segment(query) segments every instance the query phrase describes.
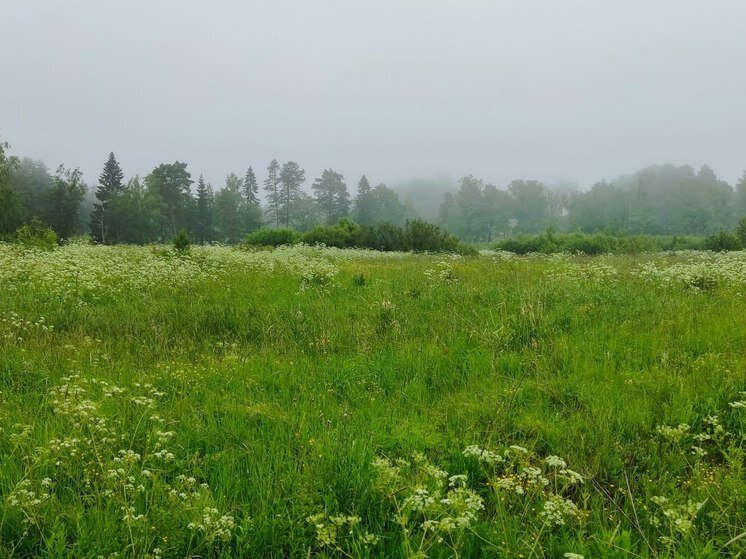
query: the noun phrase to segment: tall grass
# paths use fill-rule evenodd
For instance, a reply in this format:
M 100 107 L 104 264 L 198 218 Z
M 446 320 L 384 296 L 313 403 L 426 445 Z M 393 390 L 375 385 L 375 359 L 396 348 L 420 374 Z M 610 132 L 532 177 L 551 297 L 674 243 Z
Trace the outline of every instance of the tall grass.
M 0 244 L 0 558 L 386 557 L 734 557 L 746 553 L 746 485 L 744 443 L 746 420 L 746 329 L 742 328 L 746 256 L 685 254 L 656 257 L 467 257 L 393 254 L 300 247 L 252 253 L 217 247 L 195 247 L 185 256 L 162 249 L 67 246 L 50 253 L 21 252 Z M 722 270 L 711 283 L 696 281 L 707 270 Z

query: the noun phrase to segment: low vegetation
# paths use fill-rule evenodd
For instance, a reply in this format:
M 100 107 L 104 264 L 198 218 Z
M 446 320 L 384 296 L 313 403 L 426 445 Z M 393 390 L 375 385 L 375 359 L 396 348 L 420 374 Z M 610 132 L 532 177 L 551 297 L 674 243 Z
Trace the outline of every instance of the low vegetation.
M 458 238 L 437 226 L 421 220 L 408 220 L 402 228 L 391 223 L 385 222 L 378 225 L 360 225 L 347 218 L 341 218 L 338 223 L 328 226 L 318 226 L 302 235 L 291 229 L 279 229 L 263 228 L 247 236 L 243 242 L 250 246 L 272 246 L 291 245 L 301 242 L 312 245 L 340 248 L 357 248 L 384 251 L 438 252 L 456 253 L 464 255 L 475 255 L 476 249 L 460 242 Z
M 494 249 L 520 254 L 538 253 L 545 254 L 567 253 L 592 255 L 607 254 L 639 254 L 645 252 L 651 252 L 685 250 L 701 250 L 705 248 L 705 241 L 702 237 L 672 236 L 635 235 L 612 235 L 605 233 L 599 233 L 591 234 L 579 232 L 571 233 L 558 233 L 550 229 L 539 235 L 516 235 L 495 243 Z
M 0 244 L 0 557 L 113 558 L 457 557 L 592 558 L 743 557 L 746 552 L 746 334 L 742 326 L 746 267 L 745 253 L 683 252 L 626 256 L 517 255 L 501 251 L 469 257 L 299 245 L 253 251 L 217 246 L 111 247 L 72 243 L 48 251 Z

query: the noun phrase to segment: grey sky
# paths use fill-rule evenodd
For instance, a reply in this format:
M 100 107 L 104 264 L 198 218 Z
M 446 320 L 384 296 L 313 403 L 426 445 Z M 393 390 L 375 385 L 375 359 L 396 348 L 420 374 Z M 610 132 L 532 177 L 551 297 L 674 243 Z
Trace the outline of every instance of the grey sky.
M 575 0 L 451 1 L 440 0 L 220 1 L 3 0 L 0 6 L 0 135 L 12 144 L 14 153 L 42 158 L 50 165 L 80 166 L 89 182 L 95 182 L 109 151 L 115 151 L 127 175 L 145 174 L 160 162 L 186 161 L 195 177 L 202 173 L 218 187 L 227 173 L 253 165 L 262 180 L 270 158 L 297 160 L 306 170 L 308 183 L 327 166 L 344 173 L 351 186 L 363 172 L 374 182 L 390 182 L 445 173 L 455 177 L 470 173 L 502 186 L 514 178 L 573 179 L 585 185 L 657 162 L 707 164 L 732 184 L 746 168 L 746 1 Z

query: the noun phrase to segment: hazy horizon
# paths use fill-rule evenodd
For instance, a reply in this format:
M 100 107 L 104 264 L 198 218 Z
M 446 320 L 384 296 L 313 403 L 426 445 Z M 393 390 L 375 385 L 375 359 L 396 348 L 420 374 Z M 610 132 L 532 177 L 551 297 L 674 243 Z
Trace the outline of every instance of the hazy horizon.
M 202 174 L 218 189 L 229 171 L 241 174 L 251 164 L 262 178 L 270 159 L 295 160 L 306 170 L 306 187 L 328 166 L 344 174 L 351 189 L 364 172 L 373 183 L 401 184 L 418 178 L 477 176 L 502 187 L 515 178 L 576 181 L 582 188 L 652 164 L 707 165 L 733 185 L 746 168 L 746 109 L 746 73 L 737 56 L 746 51 L 746 36 L 741 30 L 746 4 L 735 2 L 586 2 L 423 2 L 274 2 L 270 4 L 227 1 L 208 9 L 196 2 L 132 2 L 120 5 L 88 1 L 9 3 L 0 8 L 5 30 L 0 37 L 0 67 L 4 81 L 0 93 L 0 137 L 12 144 L 12 153 L 41 159 L 50 166 L 80 167 L 88 183 L 94 185 L 109 152 L 114 150 L 127 176 L 144 175 L 161 162 L 186 161 L 195 178 Z

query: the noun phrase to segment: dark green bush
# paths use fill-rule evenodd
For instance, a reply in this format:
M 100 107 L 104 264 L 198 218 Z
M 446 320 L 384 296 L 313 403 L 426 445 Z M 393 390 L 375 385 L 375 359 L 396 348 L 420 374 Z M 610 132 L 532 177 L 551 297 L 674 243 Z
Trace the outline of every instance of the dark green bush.
M 359 237 L 358 246 L 383 251 L 402 251 L 407 250 L 403 229 L 391 223 L 386 222 L 373 226 L 366 225 L 362 227 Z
M 322 244 L 326 246 L 341 248 L 349 248 L 357 246 L 361 229 L 359 225 L 347 218 L 341 218 L 337 224 L 326 226 L 319 226 L 303 234 L 302 241 L 308 244 L 316 245 Z
M 536 253 L 544 252 L 541 236 L 518 235 L 498 242 L 495 246 L 495 249 L 521 254 Z
M 462 246 L 458 238 L 436 225 L 418 219 L 405 222 L 404 238 L 409 250 L 420 252 L 460 252 Z
M 28 224 L 24 225 L 16 230 L 15 239 L 17 244 L 26 248 L 31 248 L 50 251 L 57 247 L 58 241 L 57 233 L 50 227 L 44 226 L 39 219 L 35 218 Z
M 589 234 L 580 232 L 570 233 L 557 233 L 552 230 L 548 230 L 540 235 L 519 235 L 502 240 L 494 245 L 495 250 L 502 250 L 518 254 L 537 253 L 549 254 L 563 252 L 592 255 L 611 253 L 618 254 L 638 254 L 642 252 L 650 252 L 687 249 L 698 250 L 705 248 L 703 238 L 683 236 L 671 236 L 634 235 L 629 236 L 600 233 Z
M 740 250 L 741 248 L 741 243 L 738 237 L 733 233 L 722 231 L 717 234 L 709 236 L 705 239 L 705 248 L 712 251 L 721 252 Z
M 317 227 L 302 236 L 303 242 L 310 244 L 322 244 L 328 246 L 343 248 L 366 248 L 384 251 L 447 252 L 466 254 L 474 254 L 477 250 L 461 243 L 459 239 L 436 225 L 420 220 L 409 220 L 403 229 L 391 223 L 382 223 L 374 226 L 368 225 L 361 226 L 347 218 L 343 218 L 337 224 Z
M 191 240 L 189 236 L 185 231 L 181 231 L 178 235 L 173 238 L 172 243 L 174 249 L 179 253 L 184 253 L 188 252 L 191 248 Z
M 297 243 L 300 239 L 299 234 L 291 228 L 261 228 L 245 237 L 243 242 L 248 245 L 261 246 L 269 246 L 276 247 L 284 245 L 292 245 Z

